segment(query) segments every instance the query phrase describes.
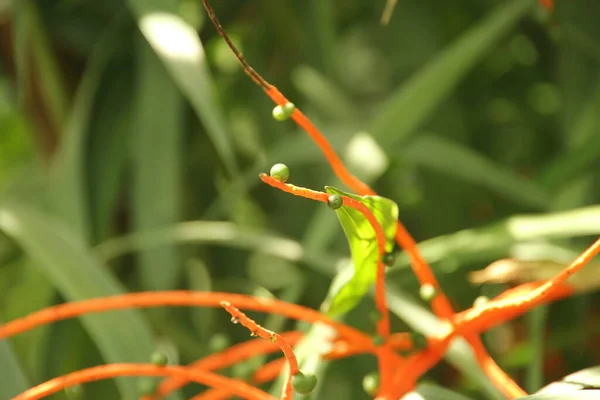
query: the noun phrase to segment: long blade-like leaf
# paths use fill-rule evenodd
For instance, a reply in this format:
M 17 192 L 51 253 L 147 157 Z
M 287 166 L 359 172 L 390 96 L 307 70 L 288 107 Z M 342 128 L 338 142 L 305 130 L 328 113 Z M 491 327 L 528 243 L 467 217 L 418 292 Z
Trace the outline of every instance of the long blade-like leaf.
M 125 291 L 116 278 L 90 256 L 80 238 L 56 220 L 35 210 L 9 202 L 3 202 L 0 206 L 0 229 L 18 243 L 24 251 L 44 273 L 66 299 L 72 301 L 82 300 L 88 298 L 120 294 Z M 91 314 L 80 317 L 83 323 L 100 350 L 106 362 L 146 362 L 154 348 L 151 332 L 140 313 L 134 309 L 103 314 Z M 138 387 L 130 380 L 118 380 L 117 384 L 124 399 L 133 399 L 138 397 Z
M 234 177 L 237 172 L 237 166 L 230 134 L 226 126 L 225 119 L 214 94 L 214 86 L 205 59 L 204 49 L 193 27 L 184 21 L 177 13 L 177 3 L 173 1 L 151 0 L 128 0 L 129 7 L 136 20 L 142 33 L 166 67 L 178 88 L 191 104 L 195 112 L 206 128 L 206 131 L 229 174 Z
M 373 121 L 369 130 L 383 148 L 392 148 L 397 143 L 405 139 L 407 135 L 413 132 L 449 94 L 466 75 L 497 42 L 512 29 L 521 18 L 530 11 L 535 2 L 531 0 L 513 0 L 504 3 L 492 12 L 482 21 L 471 29 L 449 46 L 398 90 L 387 102 Z
M 549 206 L 551 196 L 541 187 L 536 183 L 518 175 L 465 147 L 440 137 L 426 135 L 416 138 L 407 147 L 402 157 L 411 160 L 416 164 L 429 168 L 441 173 L 459 178 L 473 183 L 482 185 L 509 199 L 527 206 L 546 210 Z
M 183 99 L 157 58 L 145 41 L 139 41 L 138 46 L 138 82 L 137 103 L 133 145 L 133 192 L 132 203 L 134 230 L 139 231 L 168 227 L 178 221 L 181 189 L 179 167 L 182 157 L 183 135 Z M 182 269 L 177 251 L 172 245 L 140 252 L 141 280 L 143 288 L 153 290 L 166 290 L 175 288 Z
M 24 374 L 21 369 L 15 356 L 6 340 L 0 340 L 0 399 L 9 399 L 14 397 L 28 389 L 30 387 Z

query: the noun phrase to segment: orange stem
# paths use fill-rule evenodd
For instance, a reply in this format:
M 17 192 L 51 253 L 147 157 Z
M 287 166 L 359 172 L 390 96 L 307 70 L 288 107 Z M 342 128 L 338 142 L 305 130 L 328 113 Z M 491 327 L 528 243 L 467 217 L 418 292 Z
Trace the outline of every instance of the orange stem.
M 108 364 L 85 369 L 70 373 L 50 380 L 34 387 L 13 398 L 13 400 L 36 400 L 51 395 L 68 387 L 89 382 L 118 377 L 129 376 L 171 376 L 184 377 L 189 380 L 212 387 L 227 387 L 236 395 L 247 399 L 260 400 L 273 400 L 274 398 L 268 394 L 243 382 L 221 376 L 205 371 L 173 366 L 158 366 L 151 364 Z
M 368 336 L 352 327 L 336 322 L 314 310 L 294 304 L 272 299 L 264 299 L 240 294 L 220 292 L 199 292 L 183 291 L 163 291 L 131 293 L 72 302 L 54 306 L 32 313 L 25 317 L 11 321 L 0 326 L 0 339 L 12 336 L 39 326 L 89 313 L 132 308 L 143 308 L 165 306 L 173 306 L 192 307 L 196 306 L 209 307 L 218 307 L 223 298 L 239 304 L 241 308 L 256 311 L 284 315 L 289 318 L 311 322 L 321 322 L 334 328 L 340 336 L 365 347 L 370 350 L 375 349 L 372 340 Z
M 279 350 L 279 347 L 273 343 L 259 339 L 256 339 L 235 345 L 221 352 L 212 354 L 193 363 L 187 366 L 187 368 L 209 371 L 222 369 L 254 356 L 268 354 Z M 164 379 L 159 386 L 157 392 L 158 396 L 163 397 L 189 382 L 186 378 L 178 377 Z M 280 334 L 284 340 L 292 345 L 298 342 L 302 338 L 303 333 L 299 331 L 292 331 Z
M 486 374 L 500 391 L 502 391 L 505 396 L 512 399 L 526 396 L 527 394 L 519 385 L 502 370 L 487 352 L 480 338 L 476 335 L 469 335 L 469 342 L 472 347 L 478 362 L 482 367 Z
M 289 373 L 283 390 L 282 397 L 283 400 L 292 399 L 293 395 L 292 376 L 297 374 L 299 371 L 298 363 L 295 355 L 290 345 L 284 340 L 282 336 L 274 332 L 264 328 L 228 302 L 223 301 L 219 304 L 232 316 L 232 323 L 240 323 L 249 330 L 253 336 L 257 336 L 269 340 L 279 346 L 285 357 L 289 366 Z
M 342 194 L 343 205 L 353 208 L 362 213 L 369 223 L 374 231 L 377 242 L 379 255 L 377 263 L 376 296 L 376 306 L 381 315 L 377 328 L 378 334 L 385 338 L 389 337 L 390 333 L 389 311 L 387 305 L 385 286 L 385 266 L 382 261 L 382 257 L 386 252 L 386 246 L 387 240 L 384 232 L 376 218 L 370 210 L 363 203 Z M 296 186 L 291 184 L 287 184 L 262 173 L 259 177 L 264 183 L 288 193 L 298 196 L 326 203 L 328 202 L 329 194 L 309 189 Z
M 479 331 L 483 326 L 487 327 L 496 320 L 510 318 L 523 313 L 538 305 L 553 299 L 563 293 L 566 282 L 569 277 L 582 268 L 594 257 L 600 252 L 600 239 L 598 239 L 572 263 L 551 279 L 530 292 L 518 297 L 513 296 L 491 301 L 484 306 L 470 309 L 465 312 L 460 314 L 456 319 L 457 332 L 461 333 Z
M 350 173 L 327 139 L 297 107 L 291 117 L 311 138 L 320 149 L 337 177 L 349 188 L 359 195 L 377 195 L 374 191 L 366 184 Z M 251 79 L 260 86 L 272 100 L 276 104 L 283 106 L 290 101 L 275 87 L 268 82 L 249 65 L 240 52 L 232 42 L 223 28 L 207 0 L 202 1 L 210 18 L 219 34 L 225 41 Z M 430 284 L 439 289 L 439 284 L 430 268 L 419 253 L 414 240 L 400 221 L 398 221 L 396 239 L 398 244 L 410 255 L 411 265 L 421 284 Z M 437 316 L 444 318 L 450 318 L 453 314 L 451 305 L 443 292 L 439 291 L 438 295 L 432 304 Z
M 267 363 L 259 368 L 254 374 L 251 380 L 252 384 L 258 385 L 272 381 L 280 374 L 287 361 L 285 358 L 280 358 Z M 232 392 L 225 388 L 221 388 L 217 389 L 211 389 L 194 397 L 190 400 L 220 400 L 228 398 L 232 396 Z

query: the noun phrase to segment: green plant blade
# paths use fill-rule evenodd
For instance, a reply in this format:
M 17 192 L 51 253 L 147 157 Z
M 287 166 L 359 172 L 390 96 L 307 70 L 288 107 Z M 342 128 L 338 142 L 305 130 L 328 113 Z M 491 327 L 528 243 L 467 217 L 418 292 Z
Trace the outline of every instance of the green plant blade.
M 155 247 L 171 244 L 198 243 L 213 244 L 242 249 L 275 256 L 294 262 L 305 262 L 315 266 L 321 271 L 330 271 L 337 260 L 324 254 L 309 253 L 305 252 L 300 244 L 293 240 L 253 230 L 244 230 L 229 222 L 205 221 L 183 222 L 168 228 L 136 233 L 110 239 L 94 248 L 98 258 L 105 262 L 112 260 L 129 253 Z
M 423 400 L 469 400 L 471 399 L 463 395 L 434 384 L 423 383 L 418 386 L 415 391 Z
M 378 245 L 375 236 L 375 232 L 369 222 L 360 211 L 343 205 L 336 212 L 348 241 L 352 255 L 353 265 L 343 270 L 338 274 L 322 307 L 329 315 L 339 316 L 349 311 L 357 305 L 360 300 L 368 291 L 371 285 L 375 282 L 379 257 Z M 398 217 L 398 206 L 391 200 L 376 196 L 358 196 L 340 191 L 332 187 L 326 187 L 327 193 L 348 196 L 368 207 L 378 221 L 384 232 L 387 240 L 386 247 L 387 253 L 393 249 L 393 239 L 396 232 L 396 224 Z
M 183 139 L 183 99 L 177 89 L 169 78 L 163 66 L 145 41 L 140 40 L 138 44 L 138 60 L 137 103 L 133 145 L 133 184 L 132 197 L 133 227 L 136 232 L 167 227 L 178 221 L 181 188 L 179 168 L 182 157 Z M 167 290 L 175 288 L 182 271 L 182 264 L 174 247 L 165 247 L 142 251 L 139 255 L 142 288 L 149 290 Z
M 129 7 L 136 20 L 143 35 L 164 64 L 178 88 L 190 103 L 197 116 L 205 126 L 207 134 L 212 142 L 225 168 L 230 176 L 236 176 L 238 168 L 235 157 L 231 138 L 226 125 L 223 113 L 215 97 L 213 83 L 206 64 L 204 50 L 194 28 L 184 21 L 177 13 L 177 3 L 173 1 L 151 0 L 128 0 Z
M 524 242 L 540 239 L 547 239 L 568 238 L 600 234 L 600 206 L 592 206 L 567 211 L 540 215 L 518 215 L 485 227 L 468 229 L 426 240 L 419 244 L 419 249 L 428 263 L 435 263 L 444 260 L 454 260 L 462 264 L 492 260 L 506 255 L 515 243 Z M 393 274 L 403 268 L 409 267 L 410 263 L 406 255 L 402 254 L 389 272 Z
M 115 46 L 115 43 L 120 43 L 118 39 L 122 21 L 119 17 L 107 30 L 94 50 L 88 62 L 86 70 L 77 90 L 71 111 L 66 124 L 64 138 L 58 153 L 53 161 L 50 183 L 50 197 L 52 201 L 53 209 L 60 218 L 67 222 L 77 235 L 88 240 L 91 232 L 89 223 L 87 189 L 85 185 L 85 156 L 88 128 L 95 100 L 95 96 L 99 86 L 106 67 L 110 59 L 119 46 Z
M 549 209 L 551 196 L 544 189 L 534 182 L 517 175 L 492 161 L 459 144 L 438 136 L 423 135 L 412 141 L 403 153 L 402 157 L 410 160 L 417 164 L 434 170 L 441 173 L 457 177 L 466 181 L 484 186 L 504 197 L 526 206 L 542 209 Z
M 116 279 L 100 264 L 89 255 L 82 240 L 56 220 L 31 208 L 27 208 L 10 202 L 2 202 L 0 206 L 0 229 L 18 243 L 23 250 L 34 262 L 68 301 L 76 301 L 94 297 L 99 297 L 124 293 L 124 289 Z M 146 362 L 154 349 L 152 334 L 140 313 L 134 309 L 115 312 L 85 315 L 80 317 L 83 324 L 98 347 L 106 362 Z M 130 380 L 118 379 L 117 384 L 123 399 L 133 399 L 138 397 L 138 389 L 135 383 Z
M 444 50 L 405 84 L 383 105 L 382 109 L 372 122 L 369 131 L 376 139 L 383 148 L 390 149 L 403 140 L 419 126 L 450 93 L 465 76 L 498 41 L 513 28 L 516 23 L 530 11 L 535 2 L 531 0 L 513 0 L 503 4 L 493 11 L 482 21 L 467 32 Z
M 92 243 L 99 243 L 111 235 L 115 229 L 115 216 L 125 182 L 128 165 L 130 144 L 132 134 L 133 78 L 133 70 L 123 68 L 123 60 L 115 58 L 105 73 L 98 93 L 90 128 L 88 153 L 86 157 L 87 181 L 91 183 L 89 187 L 90 217 L 92 228 Z M 115 99 L 119 99 L 119 107 L 115 107 Z
M 558 398 L 563 399 L 562 395 L 573 396 L 580 394 L 594 393 L 598 397 L 600 394 L 600 366 L 597 366 L 584 369 L 580 371 L 571 374 L 567 376 L 560 381 L 549 384 L 531 396 L 525 397 L 527 399 L 543 399 Z M 585 397 L 564 397 L 567 398 L 587 398 Z
M 0 398 L 5 399 L 9 399 L 14 397 L 28 389 L 30 386 L 12 350 L 11 349 L 7 340 L 0 340 Z

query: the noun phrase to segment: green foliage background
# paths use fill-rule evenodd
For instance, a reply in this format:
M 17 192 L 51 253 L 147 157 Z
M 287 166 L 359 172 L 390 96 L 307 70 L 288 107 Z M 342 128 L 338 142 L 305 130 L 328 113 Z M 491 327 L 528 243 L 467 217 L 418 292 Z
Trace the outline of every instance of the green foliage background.
M 326 185 L 341 187 L 316 147 L 292 122 L 280 123 L 271 118 L 272 103 L 244 74 L 209 22 L 198 0 L 25 0 L 1 1 L 0 149 L 0 320 L 7 321 L 56 303 L 130 291 L 166 289 L 217 290 L 271 296 L 317 308 L 325 297 L 333 275 L 350 254 L 335 214 L 325 206 L 289 196 L 260 184 L 257 175 L 279 161 L 291 167 L 291 183 L 318 189 Z M 600 153 L 600 25 L 600 3 L 589 0 L 557 0 L 557 10 L 551 17 L 532 0 L 400 0 L 388 27 L 378 23 L 385 1 L 347 0 L 213 0 L 215 10 L 249 62 L 299 106 L 329 138 L 356 174 L 400 205 L 400 217 L 417 239 L 457 309 L 468 307 L 477 296 L 499 294 L 504 285 L 477 287 L 468 283 L 467 274 L 534 242 L 546 259 L 576 256 L 600 229 L 598 157 Z M 158 346 L 175 362 L 187 363 L 248 337 L 222 310 L 157 309 L 92 315 L 34 330 L 0 343 L 0 399 L 8 399 L 33 384 L 70 371 L 107 362 L 146 361 Z M 565 374 L 599 362 L 590 344 L 598 333 L 596 294 L 566 300 L 485 335 L 492 355 L 531 392 Z M 418 285 L 402 255 L 388 276 L 394 328 L 435 332 L 437 322 L 417 299 Z M 451 399 L 441 385 L 475 398 L 500 398 L 459 342 L 447 359 L 463 373 L 458 378 L 448 366 L 436 367 L 426 378 L 440 386 L 423 385 L 423 397 Z M 360 380 L 377 366 L 371 357 L 359 357 L 316 368 L 322 376 L 315 399 L 366 399 Z M 90 384 L 85 399 L 137 398 L 137 379 Z M 372 299 L 365 299 L 346 321 L 371 332 Z M 280 317 L 251 315 L 277 332 L 294 328 L 295 324 Z M 245 378 L 265 359 L 255 359 L 224 372 Z M 310 362 L 319 337 L 298 353 Z M 543 359 L 549 354 L 563 360 L 544 372 Z M 173 399 L 188 398 L 200 388 L 191 385 Z

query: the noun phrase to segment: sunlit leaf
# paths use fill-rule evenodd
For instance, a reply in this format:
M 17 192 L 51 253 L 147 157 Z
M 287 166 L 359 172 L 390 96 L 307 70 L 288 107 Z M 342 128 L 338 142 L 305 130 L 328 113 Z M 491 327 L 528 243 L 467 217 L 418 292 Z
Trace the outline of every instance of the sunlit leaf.
M 367 292 L 376 279 L 377 263 L 380 256 L 374 230 L 369 222 L 360 211 L 344 205 L 336 211 L 341 224 L 349 243 L 353 262 L 351 266 L 342 270 L 337 276 L 331 287 L 328 297 L 322 307 L 329 315 L 338 316 L 347 312 L 354 308 L 360 300 Z M 360 202 L 369 208 L 381 226 L 387 239 L 386 248 L 387 253 L 393 249 L 393 239 L 396 232 L 396 224 L 398 217 L 398 206 L 391 200 L 376 196 L 358 196 L 340 191 L 332 187 L 326 187 L 326 191 L 330 194 L 336 194 L 348 196 Z

